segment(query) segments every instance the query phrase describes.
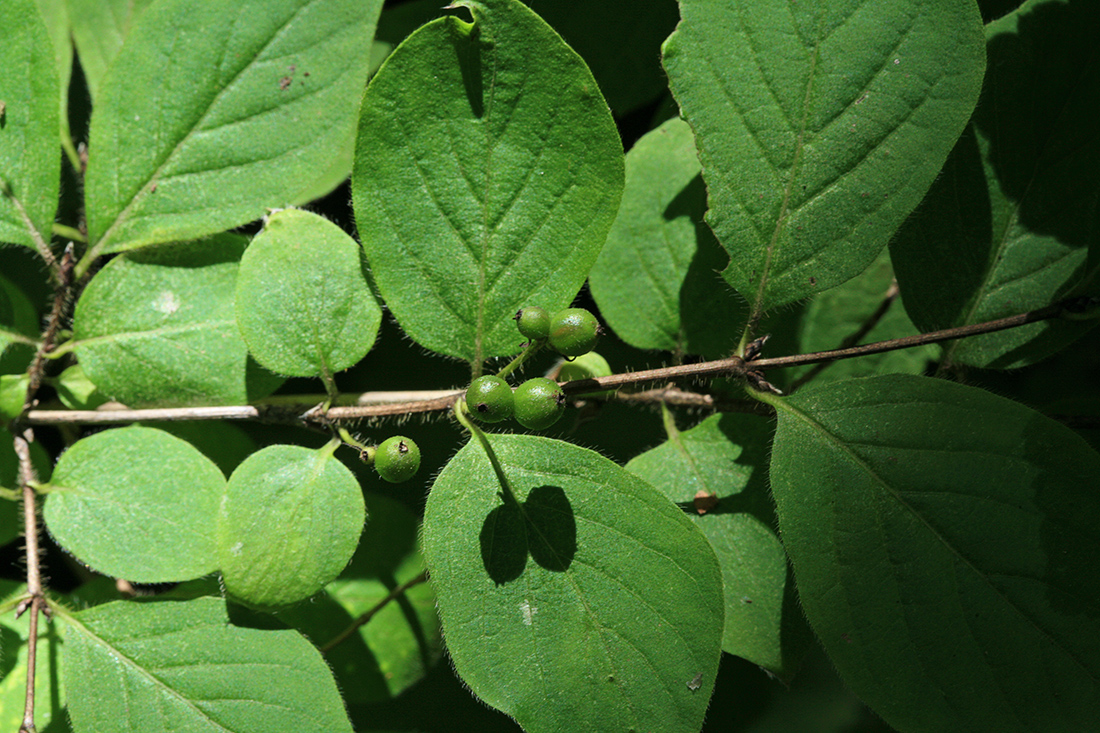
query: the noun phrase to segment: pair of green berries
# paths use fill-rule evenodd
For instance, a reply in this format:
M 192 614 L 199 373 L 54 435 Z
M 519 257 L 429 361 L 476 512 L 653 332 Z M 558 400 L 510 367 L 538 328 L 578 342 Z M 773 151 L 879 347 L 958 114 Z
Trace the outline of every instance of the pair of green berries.
M 381 443 L 375 450 L 373 462 L 374 468 L 382 479 L 391 483 L 402 483 L 407 481 L 415 475 L 419 469 L 421 457 L 419 448 L 415 442 L 404 436 L 392 436 Z
M 465 395 L 466 405 L 470 413 L 480 421 L 492 424 L 513 417 L 524 427 L 531 430 L 542 430 L 554 425 L 565 410 L 565 396 L 560 386 L 551 379 L 540 377 L 529 379 L 513 390 L 504 379 L 494 375 L 485 375 L 473 380 Z
M 600 331 L 599 323 L 593 314 L 583 308 L 570 308 L 558 312 L 551 317 L 544 309 L 536 306 L 529 306 L 518 311 L 514 317 L 521 335 L 533 340 L 546 340 L 553 349 L 567 357 L 575 357 L 588 353 L 595 347 Z

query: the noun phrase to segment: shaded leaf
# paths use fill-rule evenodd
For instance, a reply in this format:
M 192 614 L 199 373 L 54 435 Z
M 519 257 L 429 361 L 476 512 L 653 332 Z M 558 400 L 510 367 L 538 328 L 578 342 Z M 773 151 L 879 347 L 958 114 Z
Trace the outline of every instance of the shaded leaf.
M 46 525 L 56 542 L 99 573 L 142 583 L 175 582 L 199 577 L 217 569 L 217 548 L 214 529 L 225 480 L 217 466 L 186 442 L 161 431 L 141 426 L 104 431 L 79 440 L 61 456 L 53 473 L 43 513 Z
M 0 374 L 24 372 L 33 357 L 39 333 L 39 319 L 37 311 L 28 296 L 15 284 L 0 274 Z
M 867 270 L 842 285 L 820 294 L 806 304 L 798 319 L 796 334 L 799 353 L 808 353 L 911 336 L 918 333 L 897 296 L 886 302 L 893 285 L 893 274 L 888 251 L 884 249 Z M 896 350 L 832 362 L 814 380 L 828 381 L 890 373 L 922 374 L 930 360 L 936 357 L 940 347 L 934 345 Z M 785 370 L 787 378 L 798 378 L 814 370 L 814 364 Z M 849 337 L 859 334 L 865 326 L 884 306 L 884 311 L 870 330 L 852 344 Z M 768 352 L 773 354 L 773 344 L 769 341 Z
M 1084 730 L 1100 711 L 1100 457 L 1067 428 L 1023 406 L 970 387 L 916 376 L 892 375 L 828 384 L 787 399 L 767 397 L 778 411 L 779 423 L 771 460 L 771 478 L 784 544 L 791 557 L 804 610 L 833 661 L 851 688 L 891 725 L 905 731 L 984 730 Z
M 442 639 L 434 592 L 430 584 L 422 583 L 410 588 L 378 611 L 348 639 L 326 653 L 326 660 L 332 668 L 347 704 L 373 703 L 396 697 L 421 679 L 442 655 Z M 424 571 L 424 562 L 417 545 L 419 524 L 415 517 L 398 502 L 375 495 L 368 495 L 367 504 L 371 520 L 348 567 L 339 579 L 326 586 L 325 592 L 310 602 L 277 611 L 278 618 L 292 625 L 320 645 L 326 644 L 361 615 L 376 608 L 397 586 L 413 579 Z
M 318 652 L 295 631 L 243 628 L 230 624 L 224 601 L 210 597 L 190 601 L 144 603 L 112 602 L 67 616 L 62 674 L 75 729 L 108 733 L 139 730 L 187 733 L 216 730 L 237 733 L 298 733 L 302 731 L 352 731 L 330 671 Z
M 244 602 L 261 606 L 285 605 L 313 596 L 344 569 L 354 552 L 366 518 L 362 493 L 352 473 L 332 455 L 337 443 L 318 450 L 288 445 L 269 446 L 249 456 L 233 473 L 227 485 L 218 520 L 217 539 L 218 556 L 226 590 Z
M 984 68 L 981 18 L 974 3 L 895 0 L 873 3 L 789 3 L 784 0 L 681 0 L 681 23 L 664 46 L 664 62 L 675 97 L 696 135 L 709 195 L 708 222 L 732 258 L 725 279 L 751 302 L 754 313 L 795 301 L 846 281 L 867 267 L 930 186 L 975 106 Z
M 495 435 L 489 438 L 516 498 L 504 493 L 482 446 L 475 442 L 462 448 L 434 482 L 425 512 L 423 543 L 449 650 L 459 675 L 481 699 L 515 718 L 527 730 L 625 730 L 698 731 L 714 683 L 722 629 L 721 576 L 712 550 L 684 513 L 648 484 L 595 453 L 569 444 L 535 436 Z
M 193 239 L 259 218 L 267 209 L 287 205 L 338 156 L 354 126 L 360 92 L 366 79 L 368 55 L 360 50 L 369 43 L 381 3 L 374 0 L 210 0 L 197 5 L 187 0 L 164 0 L 148 7 L 139 17 L 102 82 L 90 128 L 90 155 L 86 179 L 88 234 L 92 245 L 88 257 L 158 243 Z
M 511 317 L 521 307 L 535 303 L 549 310 L 565 307 L 580 288 L 605 239 L 621 196 L 623 171 L 621 144 L 605 102 L 585 64 L 548 26 L 516 0 L 488 0 L 467 4 L 475 19 L 473 25 L 453 17 L 439 19 L 415 32 L 389 57 L 370 84 L 363 101 L 352 186 L 357 226 L 380 293 L 408 335 L 429 350 L 478 362 L 492 356 L 516 353 L 520 345 Z
M 17 732 L 22 724 L 26 691 L 29 626 L 30 612 L 17 619 L 12 613 L 4 613 L 0 618 L 0 686 L 0 729 Z M 56 662 L 62 649 L 62 644 L 54 624 L 39 622 L 38 629 L 35 686 L 35 721 L 39 730 L 48 733 L 47 728 L 53 720 L 63 719 L 64 696 L 60 686 Z M 26 586 L 3 578 L 0 582 L 0 607 L 26 593 Z
M 634 347 L 703 355 L 713 359 L 730 355 L 737 344 L 747 317 L 743 299 L 726 284 L 718 274 L 730 261 L 703 220 L 707 200 L 691 130 L 683 120 L 673 119 L 640 139 L 626 156 L 626 186 L 618 216 L 590 276 L 590 287 L 603 317 L 622 339 Z
M 1095 53 L 1100 6 L 1093 3 L 1034 0 L 986 27 L 989 71 L 973 124 L 955 147 L 940 178 L 891 245 L 905 307 L 923 332 L 998 319 L 1081 295 L 1100 296 L 1100 138 L 1095 125 L 1096 100 L 1100 90 L 1100 68 Z M 1041 360 L 1080 337 L 1100 320 L 1049 320 L 947 344 L 945 360 L 982 367 L 1015 368 Z
M 132 253 L 114 259 L 97 274 L 83 292 L 74 312 L 75 350 L 86 375 L 103 393 L 130 406 L 161 404 L 240 404 L 265 395 L 276 388 L 279 381 L 251 365 L 234 316 L 234 297 L 239 259 L 246 243 L 242 237 L 226 233 L 210 240 Z
M 789 682 L 813 640 L 797 602 L 785 552 L 774 530 L 774 513 L 766 482 L 766 465 L 772 430 L 767 420 L 751 415 L 728 414 L 711 416 L 690 430 L 671 434 L 667 442 L 636 457 L 625 467 L 662 491 L 671 500 L 681 505 L 707 538 L 715 552 L 722 572 L 725 604 L 725 625 L 722 650 L 748 659 Z M 715 497 L 717 504 L 701 515 L 694 509 L 693 501 L 700 491 Z
M 19 462 L 13 446 L 13 435 L 4 427 L 0 425 L 0 487 L 15 493 L 11 499 L 0 495 L 0 547 L 14 540 L 22 534 L 24 523 L 21 501 L 17 500 L 19 496 Z M 48 481 L 52 468 L 52 461 L 39 442 L 30 443 L 31 458 L 40 481 Z
M 359 245 L 335 225 L 316 214 L 293 209 L 273 213 L 266 221 L 264 230 L 252 242 L 242 258 L 237 282 L 235 308 L 238 325 L 251 353 L 261 365 L 274 372 L 291 376 L 331 376 L 359 362 L 374 343 L 381 320 L 381 310 L 370 291 L 363 270 Z
M 0 241 L 36 247 L 36 242 L 49 243 L 58 200 L 60 180 L 60 160 L 58 152 L 59 118 L 59 83 L 54 49 L 44 19 L 35 0 L 5 0 L 0 6 L 0 28 L 4 29 L 3 41 L 0 45 L 0 68 L 8 70 L 0 76 L 0 193 Z
M 79 363 L 65 369 L 52 383 L 59 399 L 66 407 L 72 410 L 88 410 L 95 409 L 109 400 L 85 374 L 83 368 Z

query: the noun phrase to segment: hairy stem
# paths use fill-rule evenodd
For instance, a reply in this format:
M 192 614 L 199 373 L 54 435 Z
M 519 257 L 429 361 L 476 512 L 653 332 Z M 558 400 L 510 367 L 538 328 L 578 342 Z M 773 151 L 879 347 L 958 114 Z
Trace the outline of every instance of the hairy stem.
M 43 594 L 38 537 L 36 492 L 33 486 L 38 482 L 31 458 L 30 445 L 34 440 L 32 431 L 28 429 L 14 437 L 14 448 L 19 464 L 19 481 L 22 494 L 27 573 L 27 598 L 16 608 L 17 617 L 29 609 L 26 674 L 26 687 L 23 717 L 19 733 L 33 733 L 35 729 L 34 721 L 37 648 L 39 612 L 43 610 Z
M 342 395 L 335 405 L 324 411 L 318 403 L 325 397 L 286 395 L 242 406 L 141 409 L 105 409 L 86 411 L 54 410 L 30 410 L 22 420 L 29 425 L 65 424 L 119 424 L 150 420 L 253 420 L 323 424 L 336 420 L 352 420 L 435 412 L 450 410 L 463 390 L 436 391 L 427 392 L 367 393 L 360 395 Z M 994 332 L 1062 316 L 1066 308 L 1076 304 L 1076 300 L 992 321 L 858 346 L 791 356 L 755 359 L 747 362 L 739 356 L 713 361 L 667 367 L 564 382 L 561 386 L 567 395 L 576 395 L 656 382 L 717 376 L 743 377 L 747 372 L 829 362 Z M 722 405 L 729 405 L 731 411 L 752 411 L 736 402 L 670 388 L 631 395 L 618 395 L 615 399 L 643 402 L 659 402 L 725 409 Z

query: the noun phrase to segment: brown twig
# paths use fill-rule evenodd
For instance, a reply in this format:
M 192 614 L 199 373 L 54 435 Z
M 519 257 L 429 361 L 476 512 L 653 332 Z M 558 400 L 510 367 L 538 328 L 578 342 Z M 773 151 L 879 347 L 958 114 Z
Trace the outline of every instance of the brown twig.
M 367 623 L 389 603 L 402 595 L 411 588 L 427 581 L 429 572 L 425 570 L 415 577 L 396 587 L 387 595 L 366 612 L 361 615 L 339 634 L 319 649 L 323 653 L 327 653 L 354 634 L 356 630 Z
M 400 401 L 379 401 L 372 404 L 362 404 L 372 393 L 344 398 L 338 401 L 356 403 L 333 406 L 324 412 L 319 404 L 324 398 L 284 396 L 252 405 L 241 406 L 140 409 L 103 409 L 91 411 L 49 410 L 30 410 L 22 420 L 29 425 L 65 424 L 114 424 L 150 420 L 206 420 L 210 419 L 295 420 L 309 424 L 324 424 L 332 421 L 394 416 L 449 410 L 462 390 L 425 392 L 402 392 Z M 566 395 L 577 395 L 648 383 L 715 376 L 747 377 L 750 373 L 800 365 L 829 362 L 994 332 L 1057 317 L 1075 304 L 1076 300 L 992 321 L 868 344 L 800 355 L 746 360 L 738 356 L 713 361 L 659 368 L 566 382 L 561 385 Z M 672 396 L 686 404 L 697 398 L 688 398 L 683 393 Z
M 74 264 L 73 247 L 70 243 L 59 262 L 46 261 L 55 265 L 56 286 L 53 305 L 41 343 L 28 369 L 28 387 L 24 398 L 23 415 L 12 422 L 13 443 L 19 464 L 19 480 L 23 506 L 27 576 L 27 598 L 17 606 L 16 617 L 20 616 L 29 609 L 25 706 L 19 733 L 34 733 L 35 688 L 39 613 L 48 614 L 41 577 L 41 561 L 37 517 L 37 497 L 35 487 L 38 481 L 31 457 L 30 446 L 34 441 L 33 429 L 25 426 L 25 415 L 35 403 L 35 397 L 44 377 L 48 354 L 53 348 L 62 323 L 66 317 L 71 299 L 72 268 Z
M 33 440 L 33 433 L 29 429 L 14 436 L 14 448 L 19 464 L 19 482 L 22 493 L 27 570 L 27 598 L 17 606 L 16 613 L 17 618 L 29 609 L 26 674 L 26 686 L 24 712 L 20 733 L 34 733 L 35 686 L 39 611 L 46 611 L 41 580 L 41 569 L 38 539 L 36 493 L 34 487 L 38 479 L 30 455 L 30 445 Z

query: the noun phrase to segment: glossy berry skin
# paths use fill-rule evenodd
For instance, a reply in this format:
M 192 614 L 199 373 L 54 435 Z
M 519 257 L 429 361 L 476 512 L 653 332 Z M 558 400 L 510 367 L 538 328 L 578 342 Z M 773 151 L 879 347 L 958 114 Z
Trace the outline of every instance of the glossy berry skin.
M 492 375 L 484 375 L 474 380 L 468 388 L 465 397 L 467 407 L 471 415 L 480 421 L 488 423 L 493 423 L 502 421 L 512 417 L 514 410 L 514 402 L 512 389 L 502 378 Z
M 404 436 L 393 436 L 384 441 L 376 450 L 374 461 L 374 466 L 380 477 L 389 483 L 402 483 L 412 478 L 419 469 L 421 457 L 420 451 L 416 443 Z
M 536 306 L 528 306 L 518 311 L 513 319 L 516 320 L 518 329 L 524 337 L 534 340 L 546 339 L 549 335 L 550 325 L 550 317 L 546 310 Z
M 563 355 L 569 357 L 580 356 L 592 350 L 597 342 L 599 333 L 599 324 L 594 315 L 585 309 L 571 308 L 558 312 L 551 318 L 549 336 L 550 346 Z
M 516 388 L 514 396 L 515 418 L 524 427 L 531 430 L 543 430 L 555 424 L 564 411 L 566 402 L 564 394 L 560 386 L 551 379 L 538 377 L 526 381 Z

